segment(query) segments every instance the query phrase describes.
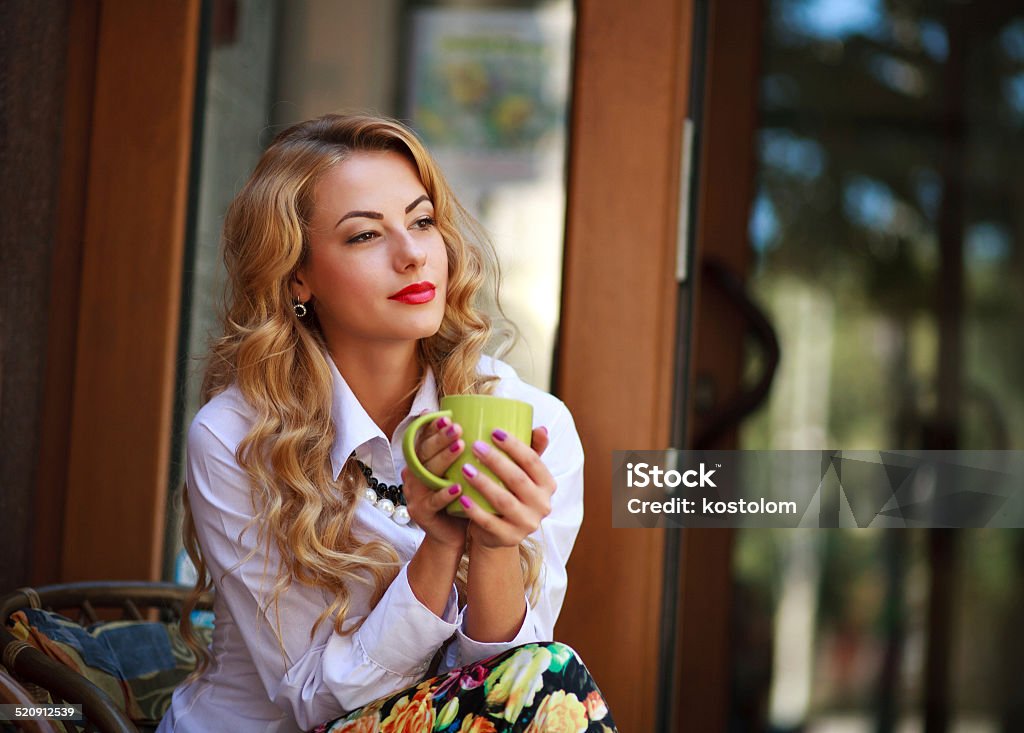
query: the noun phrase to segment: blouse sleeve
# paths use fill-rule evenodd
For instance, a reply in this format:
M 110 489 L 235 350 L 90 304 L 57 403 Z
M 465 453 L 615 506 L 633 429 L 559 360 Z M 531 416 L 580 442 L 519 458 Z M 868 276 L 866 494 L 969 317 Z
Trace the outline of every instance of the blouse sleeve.
M 540 594 L 536 604 L 531 604 L 527 598 L 527 610 L 518 634 L 509 642 L 479 642 L 466 635 L 463 621 L 456 632 L 456 643 L 450 646 L 444 661 L 444 669 L 460 667 L 526 643 L 553 640 L 554 628 L 564 600 L 567 586 L 566 565 L 583 519 L 583 449 L 571 415 L 563 404 L 558 403 L 559 411 L 549 427 L 550 442 L 542 458 L 555 479 L 556 489 L 551 499 L 551 511 L 532 536 L 540 543 L 543 553 Z
M 258 542 L 256 527 L 246 528 L 253 515 L 248 478 L 236 460 L 233 448 L 198 421 L 192 424 L 188 437 L 187 489 L 199 541 L 216 587 L 218 610 L 224 608 L 238 632 L 270 700 L 295 720 L 299 728 L 306 729 L 422 680 L 434 652 L 454 633 L 461 619 L 454 586 L 442 619 L 418 601 L 407 582 L 407 566 L 403 566 L 377 605 L 363 616 L 353 612 L 369 605 L 356 602 L 369 596 L 368 588 L 353 587 L 353 604 L 345 625 L 364 622 L 352 635 L 335 634 L 331 617 L 323 621 L 311 638 L 312 625 L 329 603 L 322 590 L 296 583 L 278 597 L 277 610 L 266 608 L 281 560 L 275 549 Z

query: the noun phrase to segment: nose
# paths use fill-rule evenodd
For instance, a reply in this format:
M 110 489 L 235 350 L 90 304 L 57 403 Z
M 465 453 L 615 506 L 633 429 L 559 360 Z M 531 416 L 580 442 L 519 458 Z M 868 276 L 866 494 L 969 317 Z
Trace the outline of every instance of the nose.
M 393 240 L 395 244 L 394 253 L 394 260 L 396 271 L 403 272 L 420 269 L 426 263 L 427 253 L 425 248 L 415 237 L 411 231 L 404 230 Z

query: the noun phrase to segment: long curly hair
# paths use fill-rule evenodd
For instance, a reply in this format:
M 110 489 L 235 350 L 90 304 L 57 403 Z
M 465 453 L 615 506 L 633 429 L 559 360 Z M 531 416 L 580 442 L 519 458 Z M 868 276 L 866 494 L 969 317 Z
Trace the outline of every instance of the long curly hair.
M 288 283 L 309 253 L 308 231 L 315 186 L 327 171 L 358 152 L 394 151 L 412 161 L 434 205 L 436 223 L 446 245 L 449 273 L 444 317 L 437 333 L 419 342 L 418 359 L 435 374 L 439 395 L 492 392 L 495 377 L 477 374 L 477 363 L 492 334 L 492 320 L 478 308 L 484 297 L 497 303 L 497 258 L 483 231 L 458 202 L 433 159 L 414 133 L 397 121 L 368 115 L 327 115 L 292 126 L 279 134 L 260 160 L 254 172 L 227 210 L 223 233 L 224 260 L 229 277 L 222 334 L 212 345 L 201 391 L 204 402 L 236 383 L 256 418 L 235 454 L 251 485 L 254 517 L 244 531 L 257 528 L 258 547 L 276 548 L 282 563 L 260 603 L 282 641 L 276 601 L 295 582 L 324 589 L 333 600 L 321 613 L 309 635 L 330 618 L 337 633 L 352 633 L 358 625 L 344 626 L 351 599 L 351 583 L 370 584 L 375 605 L 400 569 L 398 553 L 382 540 L 360 541 L 353 536 L 353 518 L 367 482 L 351 457 L 335 481 L 329 455 L 337 432 L 331 418 L 332 382 L 325 341 L 315 314 L 299 321 L 294 315 Z M 182 612 L 182 634 L 198 657 L 197 676 L 210 664 L 209 652 L 196 642 L 189 616 L 200 594 L 214 586 L 199 544 L 187 494 L 183 491 L 183 543 L 200 576 Z M 520 546 L 521 566 L 532 601 L 539 593 L 541 558 L 540 546 L 530 538 Z M 455 584 L 464 599 L 469 558 L 464 552 Z

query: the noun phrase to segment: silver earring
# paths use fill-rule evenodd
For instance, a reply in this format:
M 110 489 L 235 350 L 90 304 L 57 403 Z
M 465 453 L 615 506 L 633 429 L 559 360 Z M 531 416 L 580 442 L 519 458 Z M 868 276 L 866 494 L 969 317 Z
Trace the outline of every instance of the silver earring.
M 297 318 L 302 319 L 307 315 L 308 311 L 307 306 L 297 299 L 293 306 L 294 312 Z

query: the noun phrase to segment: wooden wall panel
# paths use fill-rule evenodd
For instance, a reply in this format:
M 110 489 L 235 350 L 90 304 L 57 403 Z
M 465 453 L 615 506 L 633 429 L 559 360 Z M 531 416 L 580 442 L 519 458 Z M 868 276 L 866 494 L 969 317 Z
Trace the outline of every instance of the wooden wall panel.
M 110 0 L 101 4 L 98 25 L 94 109 L 89 159 L 67 494 L 61 574 L 65 580 L 92 578 L 157 578 L 160 572 L 165 501 L 167 486 L 189 159 L 200 0 L 160 3 Z
M 566 252 L 557 390 L 575 416 L 587 452 L 585 521 L 569 566 L 569 589 L 556 636 L 578 649 L 604 692 L 622 731 L 651 731 L 654 727 L 664 540 L 663 530 L 616 530 L 611 528 L 611 452 L 616 449 L 664 448 L 668 446 L 673 388 L 672 379 L 676 316 L 675 251 L 680 147 L 687 92 L 691 17 L 689 0 L 643 0 L 626 4 L 613 0 L 588 0 L 578 4 L 575 75 L 570 148 Z
M 99 0 L 79 0 L 70 4 L 64 86 L 63 137 L 56 236 L 50 270 L 49 315 L 46 336 L 46 364 L 43 385 L 39 449 L 37 458 L 31 584 L 40 585 L 59 581 L 63 535 L 63 509 L 66 504 L 71 416 L 79 308 L 80 279 L 95 76 L 96 37 L 99 15 Z
M 7 589 L 27 584 L 32 557 L 33 500 L 46 362 L 46 335 L 50 289 L 50 263 L 54 256 L 59 177 L 61 123 L 64 101 L 64 70 L 68 20 L 66 3 L 59 0 L 40 0 L 36 2 L 0 3 L 0 210 L 3 220 L 0 230 L 0 446 L 0 512 L 5 524 L 0 536 L 0 588 Z

